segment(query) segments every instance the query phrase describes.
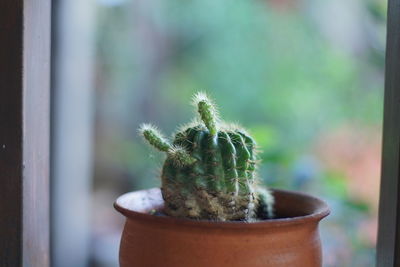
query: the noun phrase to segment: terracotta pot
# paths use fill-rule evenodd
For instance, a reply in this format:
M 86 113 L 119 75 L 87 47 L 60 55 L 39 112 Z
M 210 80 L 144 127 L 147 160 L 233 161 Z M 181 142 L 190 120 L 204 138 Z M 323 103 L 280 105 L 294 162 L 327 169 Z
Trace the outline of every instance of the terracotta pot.
M 159 188 L 151 189 L 124 194 L 115 201 L 114 207 L 127 218 L 123 232 L 120 247 L 120 266 L 125 267 L 222 267 L 289 266 L 293 267 L 298 266 L 313 267 L 322 265 L 321 245 L 318 230 L 318 224 L 320 220 L 329 214 L 329 209 L 323 201 L 308 195 L 288 191 L 274 190 L 273 193 L 276 199 L 276 212 L 279 218 L 252 223 L 200 221 L 185 219 L 180 219 L 166 216 L 150 215 L 151 210 L 162 211 L 163 201 Z

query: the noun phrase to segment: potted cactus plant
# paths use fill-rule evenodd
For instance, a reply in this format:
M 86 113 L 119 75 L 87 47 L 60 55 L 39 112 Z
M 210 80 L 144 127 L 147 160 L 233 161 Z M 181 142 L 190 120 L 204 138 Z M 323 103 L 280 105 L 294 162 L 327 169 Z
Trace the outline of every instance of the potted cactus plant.
M 178 130 L 172 141 L 166 139 L 157 128 L 149 124 L 143 124 L 140 128 L 140 133 L 149 144 L 158 150 L 167 154 L 161 173 L 161 189 L 157 188 L 128 193 L 118 198 L 113 206 L 127 218 L 122 236 L 120 248 L 120 266 L 144 266 L 187 267 L 206 266 L 210 267 L 237 266 L 321 266 L 322 262 L 321 248 L 318 231 L 318 224 L 321 219 L 329 214 L 329 209 L 323 201 L 309 195 L 281 190 L 270 190 L 260 185 L 257 170 L 258 159 L 256 142 L 246 130 L 236 124 L 225 123 L 219 119 L 215 105 L 205 93 L 197 93 L 193 99 L 199 116 Z

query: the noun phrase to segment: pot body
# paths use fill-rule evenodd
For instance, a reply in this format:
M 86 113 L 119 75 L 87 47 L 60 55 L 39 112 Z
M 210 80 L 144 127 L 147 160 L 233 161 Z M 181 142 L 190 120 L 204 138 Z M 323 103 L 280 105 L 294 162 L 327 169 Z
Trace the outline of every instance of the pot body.
M 281 218 L 252 223 L 238 222 L 217 222 L 188 220 L 147 214 L 151 210 L 162 210 L 163 202 L 159 189 L 152 189 L 126 194 L 119 198 L 115 204 L 116 208 L 127 217 L 121 240 L 120 251 L 120 263 L 122 267 L 128 266 L 147 267 L 222 267 L 295 266 L 313 267 L 322 266 L 321 245 L 318 230 L 318 222 L 329 213 L 327 206 L 322 201 L 306 195 L 285 191 L 273 191 L 276 199 L 276 211 Z

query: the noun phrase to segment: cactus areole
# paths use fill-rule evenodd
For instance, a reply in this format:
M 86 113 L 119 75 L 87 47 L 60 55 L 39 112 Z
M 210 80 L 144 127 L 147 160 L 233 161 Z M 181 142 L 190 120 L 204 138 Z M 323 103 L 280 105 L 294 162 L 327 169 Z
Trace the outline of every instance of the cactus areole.
M 242 128 L 235 124 L 230 124 L 220 121 L 214 103 L 203 93 L 198 93 L 192 98 L 199 115 L 194 121 L 178 130 L 172 141 L 167 140 L 155 127 L 149 124 L 143 124 L 140 129 L 141 135 L 155 148 L 166 153 L 167 157 L 163 166 L 161 175 L 162 185 L 161 189 L 165 204 L 164 211 L 168 216 L 221 221 L 231 221 L 235 220 L 248 221 L 273 217 L 273 198 L 268 190 L 258 185 L 256 144 L 253 138 Z

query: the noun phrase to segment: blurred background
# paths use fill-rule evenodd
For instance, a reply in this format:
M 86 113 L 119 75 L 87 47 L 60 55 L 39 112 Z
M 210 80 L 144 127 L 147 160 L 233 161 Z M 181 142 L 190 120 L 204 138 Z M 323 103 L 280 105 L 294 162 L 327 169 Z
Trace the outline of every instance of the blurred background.
M 320 197 L 329 203 L 333 213 L 322 222 L 321 231 L 324 250 L 324 266 L 374 266 L 376 241 L 380 164 L 386 12 L 386 0 L 240 0 L 236 1 L 194 0 L 109 0 L 67 1 L 57 0 L 54 6 L 53 119 L 53 266 L 118 266 L 118 247 L 124 220 L 112 207 L 114 200 L 124 192 L 159 186 L 159 172 L 163 160 L 162 155 L 147 147 L 138 135 L 137 129 L 142 122 L 154 123 L 169 136 L 177 126 L 190 120 L 194 114 L 190 101 L 192 95 L 199 90 L 208 92 L 219 105 L 222 117 L 228 121 L 238 121 L 250 131 L 262 149 L 260 175 L 264 183 L 270 187 L 304 191 Z

